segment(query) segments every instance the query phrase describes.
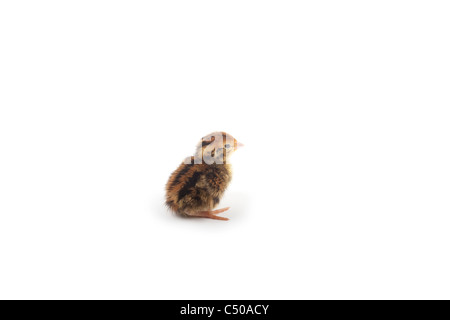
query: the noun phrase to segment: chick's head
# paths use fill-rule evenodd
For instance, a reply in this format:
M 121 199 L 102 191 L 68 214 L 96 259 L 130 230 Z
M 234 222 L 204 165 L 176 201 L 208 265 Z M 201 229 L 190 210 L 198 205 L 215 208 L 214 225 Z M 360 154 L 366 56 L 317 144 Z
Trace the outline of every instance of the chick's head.
M 226 162 L 228 157 L 232 154 L 239 148 L 243 146 L 243 144 L 239 142 L 231 135 L 224 132 L 214 132 L 205 136 L 204 136 L 197 146 L 196 157 L 202 157 L 205 163 L 210 164 L 215 163 L 220 164 Z

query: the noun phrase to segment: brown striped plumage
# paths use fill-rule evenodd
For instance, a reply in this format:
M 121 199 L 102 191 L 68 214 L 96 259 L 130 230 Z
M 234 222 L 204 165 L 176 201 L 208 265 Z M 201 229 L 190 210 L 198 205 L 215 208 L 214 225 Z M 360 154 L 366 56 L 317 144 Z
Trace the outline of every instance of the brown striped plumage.
M 242 145 L 235 140 L 232 136 L 223 132 L 215 132 L 204 137 L 197 146 L 196 152 L 194 156 L 186 158 L 184 162 L 172 173 L 166 185 L 166 205 L 173 211 L 179 214 L 189 216 L 203 217 L 222 220 L 229 220 L 225 218 L 216 215 L 228 209 L 228 208 L 212 211 L 214 207 L 218 204 L 226 189 L 231 179 L 232 173 L 231 166 L 228 162 L 228 158 L 236 149 Z

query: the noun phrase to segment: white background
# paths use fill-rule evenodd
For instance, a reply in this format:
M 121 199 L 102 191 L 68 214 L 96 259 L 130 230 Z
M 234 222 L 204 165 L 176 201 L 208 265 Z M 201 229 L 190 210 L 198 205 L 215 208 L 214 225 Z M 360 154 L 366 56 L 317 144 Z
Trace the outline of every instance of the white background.
M 0 10 L 0 298 L 117 299 L 367 299 L 450 298 L 450 202 L 450 109 L 450 5 L 445 1 L 236 1 L 3 1 Z M 205 134 L 218 130 L 225 130 L 247 145 L 233 156 L 234 179 L 219 207 L 230 206 L 229 221 L 177 218 L 164 208 L 164 186 L 169 176 Z

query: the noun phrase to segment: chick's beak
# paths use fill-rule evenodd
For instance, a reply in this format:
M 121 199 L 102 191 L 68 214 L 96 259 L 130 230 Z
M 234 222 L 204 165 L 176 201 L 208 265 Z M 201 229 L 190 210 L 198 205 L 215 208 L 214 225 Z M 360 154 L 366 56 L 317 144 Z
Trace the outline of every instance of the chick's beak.
M 240 142 L 237 142 L 236 147 L 236 149 L 238 149 L 244 146 L 244 144 Z

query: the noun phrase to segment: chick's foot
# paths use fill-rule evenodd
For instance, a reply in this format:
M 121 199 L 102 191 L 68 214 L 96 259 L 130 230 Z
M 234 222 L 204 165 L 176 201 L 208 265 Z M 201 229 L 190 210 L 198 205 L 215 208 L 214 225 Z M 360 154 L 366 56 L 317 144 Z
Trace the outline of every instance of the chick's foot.
M 190 213 L 188 214 L 191 216 L 207 218 L 213 219 L 226 221 L 229 220 L 229 219 L 225 217 L 217 216 L 217 214 L 221 213 L 228 210 L 230 208 L 228 207 L 225 208 L 216 210 L 208 211 L 201 211 Z

